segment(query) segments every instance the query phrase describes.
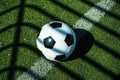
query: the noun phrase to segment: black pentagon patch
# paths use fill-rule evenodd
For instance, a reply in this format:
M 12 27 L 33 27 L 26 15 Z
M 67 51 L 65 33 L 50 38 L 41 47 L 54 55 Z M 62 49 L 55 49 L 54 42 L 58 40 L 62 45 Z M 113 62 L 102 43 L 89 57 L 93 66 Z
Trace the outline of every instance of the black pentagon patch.
M 56 42 L 55 41 L 50 35 L 49 37 L 45 38 L 44 41 L 44 45 L 47 49 L 48 48 L 52 49 L 54 46 Z
M 66 44 L 69 46 L 71 46 L 74 42 L 73 36 L 71 34 L 67 34 L 65 40 Z
M 55 58 L 55 60 L 61 60 L 67 57 L 64 55 L 57 55 Z
M 57 28 L 62 27 L 62 23 L 58 22 L 54 22 L 49 25 L 53 28 Z

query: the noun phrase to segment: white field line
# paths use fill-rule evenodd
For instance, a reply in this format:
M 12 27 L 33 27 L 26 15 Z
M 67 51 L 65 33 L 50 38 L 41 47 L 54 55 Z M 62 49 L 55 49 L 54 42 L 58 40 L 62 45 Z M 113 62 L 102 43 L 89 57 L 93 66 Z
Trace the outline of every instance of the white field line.
M 43 57 L 39 59 L 34 63 L 33 64 L 30 68 L 29 70 L 28 68 L 28 73 L 30 69 L 31 70 L 32 70 L 34 74 L 35 72 L 35 75 L 39 75 L 39 79 L 40 77 L 42 79 L 47 73 L 51 68 L 52 70 L 53 64 L 48 61 L 44 58 Z M 37 79 L 36 79 L 29 74 L 25 72 L 19 77 L 18 78 L 17 80 L 39 80 Z M 31 74 L 32 74 L 32 73 L 31 72 Z
M 103 16 L 104 18 L 105 12 L 94 7 L 92 7 L 88 12 L 83 15 L 93 21 L 98 22 L 99 22 L 99 21 Z M 93 26 L 94 23 L 92 23 L 87 20 L 83 18 L 82 18 L 76 22 L 73 26 L 75 28 L 79 28 L 87 30 L 90 30 Z M 116 2 L 113 0 L 101 0 L 101 1 L 95 4 L 96 5 L 104 9 L 109 11 L 115 4 Z
M 45 76 L 46 76 L 47 72 L 52 69 L 52 67 L 55 65 L 51 63 L 43 58 L 38 59 L 34 64 L 33 62 L 33 65 L 28 69 L 28 73 L 30 69 L 31 70 L 42 78 Z M 92 7 L 88 12 L 83 15 L 96 22 L 98 22 L 103 16 L 104 18 L 105 12 L 102 11 L 97 9 L 94 7 Z M 88 21 L 83 18 L 82 18 L 76 22 L 74 26 L 73 24 L 74 28 L 77 28 L 89 30 L 93 27 L 93 23 L 92 23 Z M 104 9 L 109 10 L 115 5 L 115 1 L 111 0 L 102 0 L 99 2 L 95 4 L 98 6 L 99 6 Z M 19 76 L 17 80 L 38 80 L 34 78 L 29 75 L 29 74 L 25 72 L 20 76 Z

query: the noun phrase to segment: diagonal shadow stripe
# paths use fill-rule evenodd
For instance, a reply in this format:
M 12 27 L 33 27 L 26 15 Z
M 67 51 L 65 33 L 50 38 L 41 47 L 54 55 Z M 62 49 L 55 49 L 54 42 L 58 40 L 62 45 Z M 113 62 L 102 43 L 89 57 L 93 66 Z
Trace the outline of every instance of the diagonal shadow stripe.
M 56 17 L 52 14 L 51 14 L 46 11 L 35 5 L 25 4 L 25 7 L 36 10 L 37 11 L 40 13 L 41 13 L 46 16 L 49 17 L 54 20 L 57 20 L 60 21 L 58 20 L 62 21 L 64 21 Z
M 26 22 L 28 23 L 21 23 L 21 26 L 23 26 L 31 28 L 36 31 L 39 32 L 41 28 L 40 28 L 34 24 L 30 23 Z M 12 28 L 16 26 L 17 26 L 16 22 L 15 24 L 11 24 L 0 30 L 0 34 L 6 31 L 7 31 Z
M 0 34 L 16 26 L 16 22 L 15 24 L 11 24 L 0 30 Z
M 13 47 L 13 44 L 9 44 L 5 46 L 4 45 L 1 49 L 0 47 L 0 52 L 1 52 L 9 48 Z
M 19 43 L 18 46 L 21 47 L 25 48 L 33 52 L 40 57 L 41 57 L 42 53 L 42 52 L 39 51 L 36 47 L 26 43 Z M 7 45 L 2 47 L 1 49 L 0 47 L 0 52 L 1 52 L 9 48 L 12 48 L 14 46 L 13 43 L 11 44 L 7 44 Z
M 54 20 L 61 20 L 55 17 L 54 17 L 54 15 L 51 15 L 51 14 L 43 10 L 43 9 L 41 9 L 35 6 L 34 9 L 42 13 L 42 14 L 46 15 L 47 17 L 50 17 L 51 19 L 54 19 Z M 19 44 L 16 44 L 14 45 L 14 50 L 17 51 L 16 49 L 18 49 Z M 20 21 L 20 23 L 18 24 L 18 26 L 22 25 L 22 22 L 21 21 L 23 20 L 21 18 L 19 19 L 19 17 L 18 17 L 19 20 L 18 21 Z M 72 72 L 72 71 L 67 71 L 66 73 L 68 74 L 71 75 L 71 76 L 75 74 L 72 74 L 68 72 Z M 20 44 L 21 46 L 27 46 L 28 47 L 28 45 L 27 44 Z M 28 6 L 29 8 L 33 9 L 33 7 L 32 7 L 33 5 L 32 6 L 31 5 L 30 6 Z M 65 70 L 66 71 L 67 68 L 65 68 L 63 66 L 60 66 L 64 68 L 63 70 Z M 19 35 L 20 33 L 17 33 L 16 36 L 18 36 L 19 39 Z M 10 77 L 8 79 L 12 80 L 12 77 Z M 14 66 L 15 69 L 12 69 L 12 70 L 15 70 L 17 68 Z M 17 30 L 15 30 L 20 32 L 20 29 Z M 25 24 L 25 25 L 31 25 L 31 24 Z M 19 42 L 19 41 L 15 40 L 16 42 Z M 17 46 L 17 48 L 15 48 L 15 45 Z M 15 55 L 13 56 L 12 58 L 14 58 L 14 56 L 17 56 Z M 62 69 L 62 68 L 60 68 L 59 65 L 58 68 Z M 9 75 L 9 76 L 13 76 L 13 75 Z M 23 14 L 21 14 L 23 16 Z M 62 19 L 61 21 L 63 21 Z M 31 47 L 29 47 L 30 49 Z M 20 10 L 23 11 L 23 10 Z M 14 63 L 14 64 L 16 64 Z M 11 72 L 13 74 L 13 73 Z M 75 76 L 77 76 L 75 75 Z M 21 5 L 22 6 L 22 5 Z M 31 7 L 30 6 L 31 6 Z M 42 11 L 43 11 L 43 12 Z M 21 12 L 20 13 L 21 13 Z M 23 24 L 24 25 L 24 24 Z M 37 28 L 36 28 L 37 29 Z M 30 45 L 29 45 L 30 46 Z M 35 50 L 36 51 L 36 50 Z M 87 60 L 88 60 L 88 59 Z M 91 62 L 91 61 L 90 61 Z M 12 67 L 12 66 L 11 66 Z M 10 69 L 11 69 L 11 68 Z M 3 70 L 4 71 L 4 70 Z M 11 71 L 11 70 L 10 71 Z M 1 71 L 0 71 L 1 72 Z M 77 78 L 76 79 L 77 79 Z
M 28 72 L 28 68 L 27 68 L 20 66 L 15 66 L 15 71 L 22 71 L 27 73 L 36 80 L 41 80 L 41 78 L 38 74 L 33 71 L 29 69 L 29 70 Z M 0 70 L 0 74 L 4 73 L 5 72 L 10 71 L 11 68 L 10 67 L 6 67 L 6 68 Z M 42 78 L 42 80 L 43 80 L 43 79 Z
M 101 72 L 107 75 L 112 78 L 116 78 L 117 76 L 118 75 L 114 73 L 100 64 L 94 60 L 93 60 L 85 55 L 87 52 L 85 51 L 88 51 L 91 50 L 89 48 L 91 48 L 91 47 L 88 48 L 88 50 L 87 49 L 88 46 L 91 44 L 89 43 L 95 43 L 96 46 L 97 44 L 96 44 L 98 41 L 92 39 L 92 37 L 93 37 L 91 33 L 86 30 L 83 30 L 77 29 L 76 36 L 77 36 L 79 41 L 78 40 L 78 45 L 80 46 L 76 46 L 76 50 L 74 52 L 72 58 L 74 56 L 81 59 L 85 61 L 97 69 Z M 108 51 L 107 50 L 111 50 L 107 47 L 108 46 L 103 45 L 100 43 L 98 44 L 103 46 L 102 47 L 103 51 L 104 49 L 104 47 L 108 49 L 106 50 L 107 52 L 110 52 Z M 91 41 L 93 42 L 88 43 L 90 39 L 90 41 Z M 113 52 L 115 53 L 114 49 Z M 81 40 L 82 38 L 83 40 L 84 41 Z M 84 51 L 84 48 L 86 50 Z M 82 46 L 82 42 L 83 44 Z M 82 47 L 83 49 L 81 49 Z M 86 43 L 86 44 L 83 43 Z M 101 49 L 101 46 L 100 47 Z M 117 55 L 117 52 L 116 53 Z
M 0 16 L 5 15 L 5 14 L 10 12 L 20 7 L 20 5 L 15 5 L 17 6 L 14 6 L 4 11 L 0 12 Z
M 24 67 L 19 66 L 15 68 L 17 69 L 16 70 L 22 71 L 27 73 L 28 74 L 35 80 L 43 80 L 45 79 L 41 79 L 43 78 L 32 70 Z
M 101 48 L 106 51 L 110 54 L 116 58 L 120 59 L 120 53 L 119 52 L 112 49 L 105 45 L 104 45 L 98 41 L 96 40 L 94 40 L 95 45 L 99 47 L 100 48 Z
M 56 17 L 52 14 L 39 7 L 35 5 L 25 4 L 25 7 L 28 8 L 33 9 L 46 16 L 52 19 L 52 20 L 65 22 L 65 23 L 67 22 L 61 19 Z M 73 26 L 68 23 L 71 27 Z
M 76 80 L 84 80 L 80 75 L 72 71 L 66 67 L 64 66 L 60 63 L 53 63 L 55 64 L 55 68 L 56 67 L 67 74 L 68 75 L 73 79 Z
M 21 25 L 26 27 L 31 28 L 39 33 L 41 29 L 40 27 L 36 26 L 36 25 L 31 23 L 25 22 L 26 23 L 22 23 Z
M 104 12 L 110 16 L 116 19 L 120 20 L 120 15 L 118 15 L 114 13 L 103 8 L 99 6 L 98 6 L 91 2 L 87 0 L 79 0 L 79 1 L 91 6 L 92 8 L 92 6 Z
M 107 27 L 101 24 L 100 23 L 90 19 L 87 17 L 78 12 L 71 8 L 66 5 L 65 5 L 58 1 L 54 0 L 48 0 L 50 1 L 58 6 L 59 6 L 64 9 L 74 14 L 79 17 L 81 17 L 90 22 L 94 24 L 95 26 L 96 24 L 96 27 L 100 28 L 98 29 L 102 29 L 102 30 L 107 32 L 111 34 L 117 38 L 120 39 L 120 33 L 117 33 L 115 30 L 107 28 Z
M 118 77 L 117 74 L 114 73 L 109 70 L 103 66 L 91 59 L 86 56 L 84 56 L 80 58 L 82 59 L 91 65 L 105 74 L 112 78 L 114 78 Z
M 41 51 L 39 51 L 36 47 L 26 43 L 19 43 L 19 47 L 20 46 L 24 48 L 26 48 L 34 52 L 37 56 L 41 57 L 41 54 L 43 56 Z
M 61 64 L 59 63 L 57 63 L 50 61 L 49 62 L 53 63 L 56 67 L 64 72 L 72 78 L 76 80 L 83 80 L 83 78 L 79 75 L 70 70 Z M 20 43 L 19 46 L 24 47 L 30 49 L 37 55 L 41 57 L 41 54 L 43 56 L 42 52 L 41 52 L 36 48 L 35 47 L 30 45 L 26 43 Z M 42 79 L 43 79 L 43 78 L 42 77 Z

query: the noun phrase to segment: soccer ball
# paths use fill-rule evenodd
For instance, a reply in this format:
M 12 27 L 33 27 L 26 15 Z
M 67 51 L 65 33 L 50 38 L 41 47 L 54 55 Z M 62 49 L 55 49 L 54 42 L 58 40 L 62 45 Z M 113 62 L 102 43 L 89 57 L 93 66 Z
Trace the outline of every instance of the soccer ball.
M 54 21 L 49 23 L 48 23 L 43 26 L 36 40 L 37 46 L 40 51 L 42 51 L 42 52 L 46 59 L 47 58 L 49 60 L 56 61 L 60 60 L 64 60 L 68 58 L 72 53 L 73 52 L 76 45 L 76 37 L 74 31 L 66 24 L 62 22 L 58 21 Z

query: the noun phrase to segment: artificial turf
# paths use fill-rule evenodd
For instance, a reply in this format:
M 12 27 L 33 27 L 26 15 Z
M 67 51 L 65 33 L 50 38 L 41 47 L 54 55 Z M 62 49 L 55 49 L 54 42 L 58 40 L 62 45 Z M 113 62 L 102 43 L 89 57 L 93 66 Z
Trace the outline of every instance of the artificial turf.
M 82 78 L 86 80 L 112 80 L 120 74 L 120 49 L 119 51 L 120 45 L 119 36 L 116 36 L 110 32 L 104 29 L 99 28 L 97 25 L 93 25 L 95 26 L 89 31 L 92 35 L 93 36 L 95 41 L 94 43 L 88 52 L 82 57 L 74 59 L 69 61 L 65 61 L 61 62 L 57 65 L 52 68 L 45 77 L 46 80 L 72 80 L 78 78 Z M 15 66 L 20 66 L 28 68 L 29 67 L 39 58 L 43 56 L 37 52 L 36 41 L 37 35 L 39 32 L 42 26 L 48 22 L 56 20 L 59 20 L 64 22 L 70 25 L 74 25 L 76 21 L 80 19 L 80 17 L 89 10 L 92 6 L 91 6 L 84 2 L 80 0 L 73 0 L 75 1 L 69 0 L 61 0 L 57 1 L 57 3 L 51 0 L 35 0 L 37 1 L 31 0 L 26 0 L 23 13 L 24 14 L 20 16 L 23 17 L 22 22 L 24 24 L 19 27 L 21 27 L 20 34 L 20 38 L 19 43 L 23 43 L 28 44 L 33 47 L 32 48 L 28 47 L 18 46 L 18 50 L 15 62 Z M 20 4 L 20 0 L 8 0 L 10 1 L 5 0 L 1 0 L 0 3 L 0 80 L 7 80 L 8 75 L 9 71 L 4 71 L 5 68 L 10 66 L 13 53 L 13 46 L 8 46 L 13 44 L 15 40 L 16 28 L 19 26 L 14 25 L 18 21 L 20 17 L 18 16 L 20 8 L 12 9 L 10 12 L 10 8 Z M 110 14 L 106 14 L 104 18 L 101 19 L 99 23 L 107 28 L 115 32 L 113 33 L 119 34 L 120 28 L 120 21 L 119 19 L 109 15 Z M 111 12 L 115 14 L 116 15 L 120 15 L 120 4 L 118 3 L 112 8 Z M 17 77 L 21 75 L 23 71 L 19 71 L 15 70 L 15 73 L 12 80 L 17 79 Z M 89 0 L 90 2 L 95 3 L 101 1 L 99 0 Z M 9 11 L 5 12 L 4 11 L 8 10 Z M 66 8 L 66 7 L 66 6 L 70 8 Z M 9 26 L 12 25 L 14 26 Z

